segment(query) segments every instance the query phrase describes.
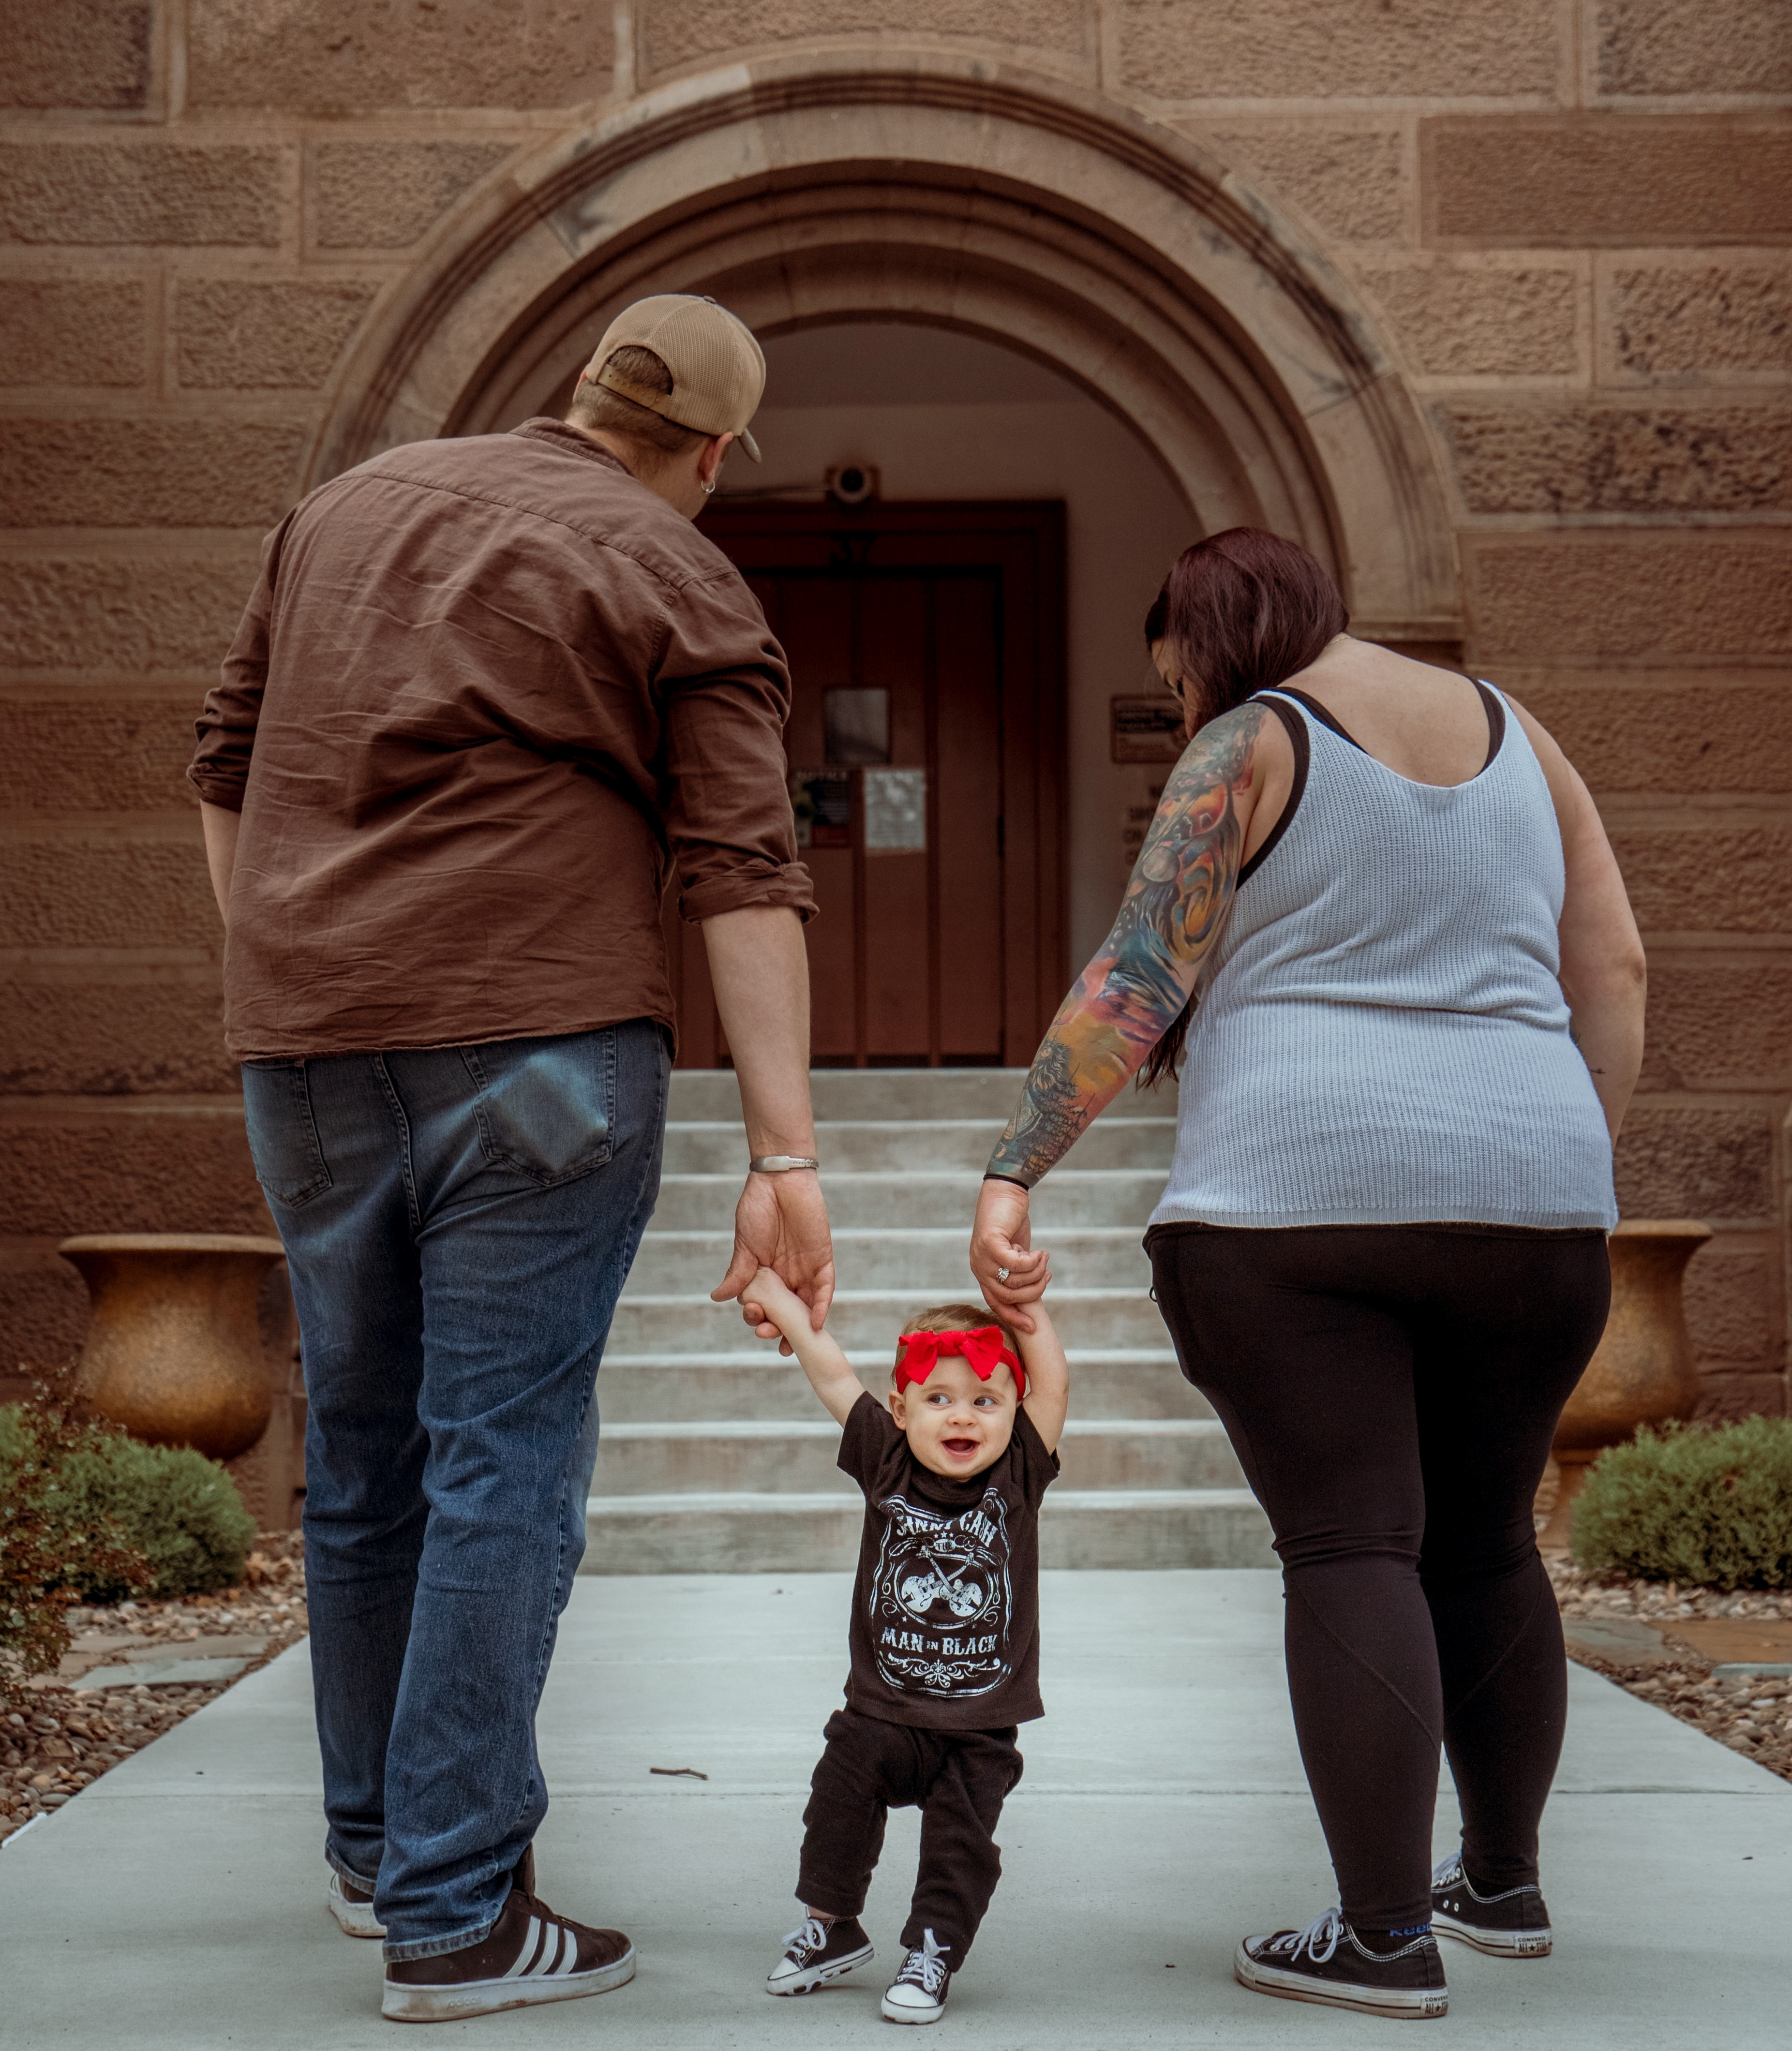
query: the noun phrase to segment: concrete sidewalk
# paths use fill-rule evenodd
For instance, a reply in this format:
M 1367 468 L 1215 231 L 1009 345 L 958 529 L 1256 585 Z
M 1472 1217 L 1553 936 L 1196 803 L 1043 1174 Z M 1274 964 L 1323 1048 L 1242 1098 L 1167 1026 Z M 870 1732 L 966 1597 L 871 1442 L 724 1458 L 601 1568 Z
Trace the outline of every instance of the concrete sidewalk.
M 1406 2026 L 1246 1994 L 1230 1979 L 1238 1935 L 1309 1920 L 1332 1900 L 1331 1877 L 1295 1751 L 1281 1668 L 1279 1584 L 1272 1572 L 1050 1573 L 1043 1592 L 1047 1720 L 1022 1733 L 1029 1767 L 1002 1828 L 1007 1877 L 935 2040 L 981 2051 L 1172 2045 L 1375 2047 L 1410 2041 Z M 609 2045 L 642 2051 L 889 2041 L 876 2011 L 913 1877 L 917 1818 L 896 1815 L 867 1920 L 881 1955 L 861 1984 L 776 2002 L 759 1989 L 795 1908 L 790 1895 L 806 1782 L 845 1671 L 846 1576 L 584 1579 L 576 1589 L 541 1720 L 554 1804 L 538 1846 L 541 1889 L 558 1907 L 631 1932 L 643 1960 L 632 1986 L 597 1998 L 434 2028 L 430 2041 Z M 339 1936 L 323 1908 L 316 1761 L 302 1646 L 108 1776 L 0 1854 L 0 2041 L 11 2051 L 62 2045 L 92 2051 L 357 2051 L 399 2041 L 378 2014 L 379 1949 Z M 1785 2046 L 1792 2027 L 1785 1941 L 1792 1921 L 1792 1787 L 1583 1670 L 1575 1670 L 1567 1754 L 1545 1827 L 1545 1880 L 1558 1939 L 1549 1960 L 1498 1963 L 1446 1944 L 1453 2010 L 1442 2027 L 1457 2047 Z M 1454 1842 L 1454 1807 L 1446 1786 L 1437 1847 Z M 707 1782 L 651 1776 L 651 1766 L 698 1768 Z

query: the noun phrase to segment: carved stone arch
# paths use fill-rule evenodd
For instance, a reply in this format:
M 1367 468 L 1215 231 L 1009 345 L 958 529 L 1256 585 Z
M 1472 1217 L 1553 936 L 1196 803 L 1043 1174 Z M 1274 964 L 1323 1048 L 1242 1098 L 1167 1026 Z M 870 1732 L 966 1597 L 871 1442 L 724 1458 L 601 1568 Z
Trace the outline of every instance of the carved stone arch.
M 308 471 L 313 483 L 398 442 L 507 425 L 548 400 L 616 309 L 650 291 L 709 291 L 767 336 L 817 323 L 866 318 L 939 324 L 1000 342 L 1070 377 L 1129 424 L 1163 463 L 1204 531 L 1246 522 L 1297 537 L 1335 568 L 1360 631 L 1380 639 L 1437 643 L 1460 639 L 1461 600 L 1446 503 L 1416 407 L 1344 279 L 1223 163 L 1184 138 L 1065 83 L 974 61 L 883 53 L 769 61 L 690 80 L 545 147 L 441 226 L 341 369 Z

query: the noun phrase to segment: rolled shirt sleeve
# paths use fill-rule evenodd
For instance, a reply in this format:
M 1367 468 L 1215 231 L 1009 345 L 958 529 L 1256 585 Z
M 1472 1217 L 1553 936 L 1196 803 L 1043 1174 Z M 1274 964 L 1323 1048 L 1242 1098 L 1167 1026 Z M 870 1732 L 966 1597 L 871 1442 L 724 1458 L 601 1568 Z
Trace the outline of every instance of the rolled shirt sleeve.
M 662 810 L 684 919 L 691 923 L 753 906 L 788 907 L 806 922 L 816 910 L 812 881 L 797 853 L 783 733 L 791 700 L 786 659 L 749 589 L 731 567 L 726 574 L 687 584 L 667 609 L 667 640 L 658 670 L 658 692 L 663 706 L 665 791 Z
M 284 523 L 264 543 L 260 575 L 231 646 L 222 662 L 220 682 L 208 693 L 195 727 L 198 743 L 186 774 L 204 803 L 234 811 L 241 811 L 268 676 L 274 580 Z

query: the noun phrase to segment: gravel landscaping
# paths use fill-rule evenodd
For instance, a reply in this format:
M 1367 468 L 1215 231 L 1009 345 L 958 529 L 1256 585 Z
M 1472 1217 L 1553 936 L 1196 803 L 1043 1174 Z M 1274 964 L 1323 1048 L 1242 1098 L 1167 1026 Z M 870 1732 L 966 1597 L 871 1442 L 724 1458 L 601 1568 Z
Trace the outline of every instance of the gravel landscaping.
M 213 1594 L 166 1601 L 140 1601 L 68 1613 L 75 1648 L 59 1673 L 33 1683 L 31 1705 L 0 1717 L 0 1841 L 51 1810 L 222 1693 L 224 1688 L 304 1636 L 307 1628 L 301 1543 L 296 1532 L 260 1533 L 244 1584 Z M 70 1684 L 97 1671 L 110 1674 L 136 1664 L 151 1674 L 173 1662 L 214 1658 L 222 1654 L 233 1659 L 231 1680 L 112 1686 L 80 1690 Z

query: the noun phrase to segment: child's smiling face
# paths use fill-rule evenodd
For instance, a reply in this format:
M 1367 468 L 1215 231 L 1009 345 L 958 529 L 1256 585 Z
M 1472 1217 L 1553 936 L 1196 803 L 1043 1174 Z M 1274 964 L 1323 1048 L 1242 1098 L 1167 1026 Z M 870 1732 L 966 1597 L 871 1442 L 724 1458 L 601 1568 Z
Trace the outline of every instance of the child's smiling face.
M 961 1356 L 941 1356 L 924 1381 L 892 1390 L 889 1399 L 891 1414 L 918 1461 L 929 1471 L 949 1478 L 964 1478 L 982 1471 L 999 1459 L 1012 1437 L 1019 1397 L 1012 1373 L 1006 1364 L 997 1365 L 987 1381 L 980 1379 Z

